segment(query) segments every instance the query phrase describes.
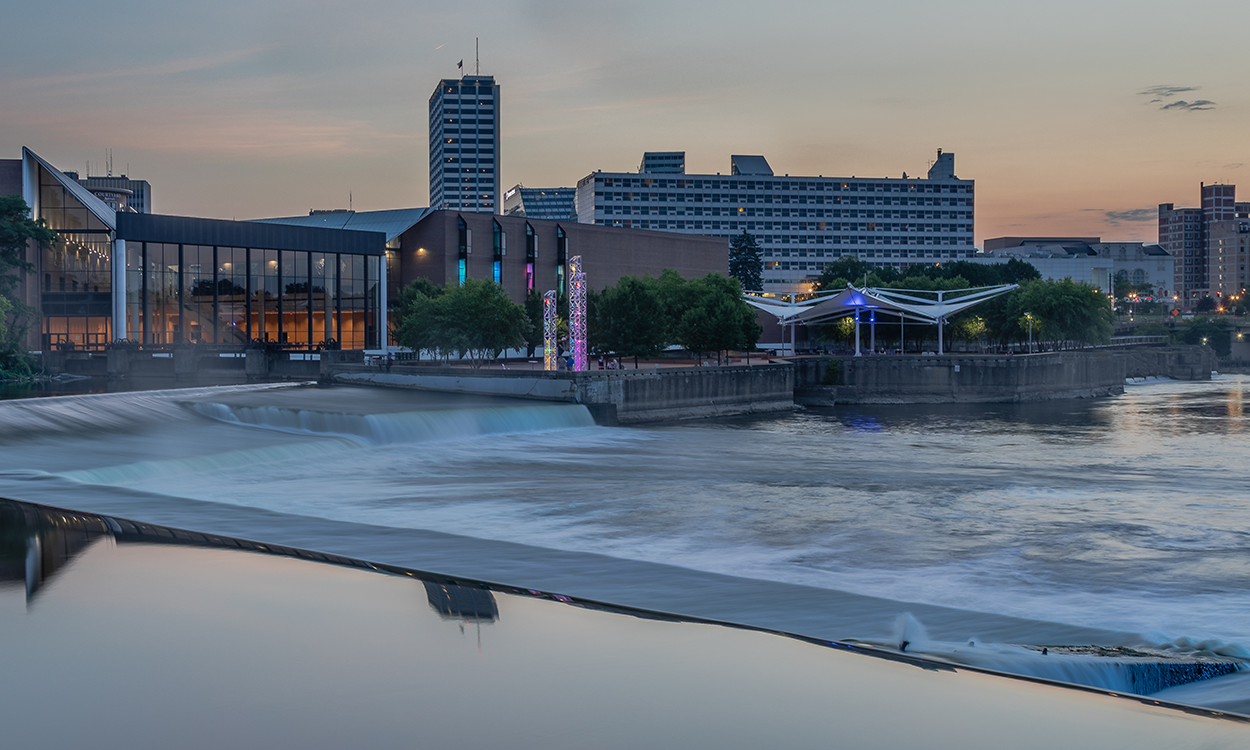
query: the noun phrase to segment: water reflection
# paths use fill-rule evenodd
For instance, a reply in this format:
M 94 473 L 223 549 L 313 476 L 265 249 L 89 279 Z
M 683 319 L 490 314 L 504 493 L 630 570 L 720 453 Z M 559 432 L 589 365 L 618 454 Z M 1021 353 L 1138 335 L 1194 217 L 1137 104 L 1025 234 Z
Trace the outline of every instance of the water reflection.
M 59 512 L 7 501 L 0 501 L 0 585 L 8 583 L 24 584 L 28 603 L 33 601 L 44 585 L 64 569 L 81 553 L 94 543 L 111 534 L 104 520 L 96 517 Z
M 429 581 L 424 581 L 427 598 L 430 605 L 443 619 L 450 620 L 483 623 L 494 623 L 498 618 L 498 607 L 494 596 L 489 590 L 482 588 L 475 588 L 459 585 Z
M 1152 703 L 1002 678 L 902 654 L 802 640 L 745 628 L 729 628 L 569 601 L 567 597 L 459 581 L 318 553 L 0 500 L 0 558 L 6 578 L 44 587 L 39 607 L 15 617 L 0 591 L 0 629 L 14 645 L 0 650 L 0 715 L 7 747 L 217 747 L 224 729 L 243 733 L 243 746 L 356 747 L 463 746 L 465 726 L 473 726 L 474 745 L 517 747 L 827 747 L 834 736 L 852 747 L 1093 747 L 1199 743 L 1212 747 L 1244 747 L 1250 723 L 1217 719 L 1211 711 L 1161 709 Z M 498 630 L 489 655 L 449 647 L 444 620 L 496 623 L 507 608 L 509 628 Z M 427 602 L 413 602 L 411 578 L 422 581 Z M 899 722 L 899 705 L 915 720 Z

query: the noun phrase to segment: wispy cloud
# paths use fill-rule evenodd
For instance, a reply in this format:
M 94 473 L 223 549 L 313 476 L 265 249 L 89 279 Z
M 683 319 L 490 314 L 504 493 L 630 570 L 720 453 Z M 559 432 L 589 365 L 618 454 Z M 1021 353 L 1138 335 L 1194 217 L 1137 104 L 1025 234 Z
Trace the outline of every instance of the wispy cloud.
M 1106 220 L 1113 226 L 1119 226 L 1121 222 L 1151 222 L 1157 219 L 1157 208 L 1139 208 L 1137 209 L 1103 211 Z
M 1148 102 L 1160 104 L 1159 110 L 1200 111 L 1214 109 L 1217 103 L 1203 98 L 1189 101 L 1183 99 L 1171 100 L 1178 95 L 1188 92 L 1196 92 L 1202 88 L 1198 86 L 1180 86 L 1156 85 L 1139 92 L 1138 95 L 1151 97 Z
M 1166 110 L 1203 111 L 1215 108 L 1215 102 L 1208 100 L 1200 100 L 1191 101 L 1179 100 L 1163 105 L 1159 109 Z
M 1160 85 L 1150 87 L 1140 92 L 1139 95 L 1143 95 L 1164 98 L 1171 97 L 1181 93 L 1200 90 L 1201 87 L 1194 87 L 1172 86 Z

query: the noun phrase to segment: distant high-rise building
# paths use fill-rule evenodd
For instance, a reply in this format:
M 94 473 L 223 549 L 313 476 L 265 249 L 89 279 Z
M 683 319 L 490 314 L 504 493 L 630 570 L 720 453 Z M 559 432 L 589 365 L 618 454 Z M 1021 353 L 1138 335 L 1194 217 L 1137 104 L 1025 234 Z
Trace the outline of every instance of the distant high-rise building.
M 82 178 L 75 172 L 66 172 L 65 174 L 76 181 L 116 210 L 129 210 L 139 213 L 152 213 L 151 184 L 145 180 L 130 179 L 126 175 L 114 176 L 89 176 Z
M 519 184 L 505 192 L 503 210 L 504 215 L 524 216 L 530 218 L 577 222 L 577 215 L 575 205 L 576 189 L 571 187 L 559 188 L 527 188 Z
M 499 113 L 499 87 L 491 76 L 472 75 L 457 79 L 443 79 L 429 100 L 430 174 L 430 207 L 436 209 L 451 209 L 482 213 L 500 213 Z
M 1236 203 L 1234 185 L 1205 185 L 1201 186 L 1201 208 L 1177 208 L 1171 203 L 1158 205 L 1159 244 L 1174 257 L 1173 289 L 1179 307 L 1185 309 L 1193 308 L 1199 299 L 1212 295 L 1222 297 L 1234 292 L 1239 293 L 1246 285 L 1244 254 L 1239 262 L 1234 263 L 1228 254 L 1238 238 L 1244 247 L 1246 219 L 1250 219 L 1250 203 Z
M 764 251 L 764 291 L 791 292 L 805 291 L 828 264 L 843 256 L 856 256 L 876 266 L 903 267 L 914 264 L 930 264 L 973 257 L 974 181 L 955 177 L 954 154 L 940 151 L 926 178 L 776 176 L 763 155 L 732 155 L 731 174 L 685 174 L 683 152 L 648 152 L 642 161 L 642 173 L 595 172 L 578 181 L 577 206 L 580 223 L 728 237 L 747 231 L 756 237 Z M 680 159 L 660 158 L 680 154 Z

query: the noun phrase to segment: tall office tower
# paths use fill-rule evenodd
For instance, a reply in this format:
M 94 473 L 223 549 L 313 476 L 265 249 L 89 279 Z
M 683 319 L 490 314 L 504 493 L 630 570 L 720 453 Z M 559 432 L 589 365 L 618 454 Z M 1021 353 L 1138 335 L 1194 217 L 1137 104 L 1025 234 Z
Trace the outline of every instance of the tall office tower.
M 683 152 L 650 152 L 644 156 L 641 173 L 594 172 L 578 182 L 577 207 L 580 222 L 730 238 L 746 230 L 756 237 L 763 249 L 765 292 L 804 292 L 828 264 L 845 255 L 856 256 L 876 266 L 903 267 L 914 264 L 930 264 L 974 256 L 974 181 L 955 177 L 953 153 L 940 152 L 925 178 L 776 176 L 763 155 L 731 155 L 729 174 L 686 174 Z
M 491 76 L 474 75 L 442 80 L 429 101 L 430 173 L 430 208 L 461 210 L 478 213 L 500 213 L 499 126 L 499 87 Z
M 1230 261 L 1225 254 L 1231 234 L 1241 234 L 1238 220 L 1250 218 L 1250 203 L 1236 203 L 1234 185 L 1202 185 L 1201 189 L 1201 208 L 1175 208 L 1173 204 L 1160 204 L 1158 218 L 1160 245 L 1175 257 L 1173 283 L 1179 308 L 1192 309 L 1203 296 L 1222 296 L 1231 286 L 1238 286 L 1242 281 L 1230 278 Z

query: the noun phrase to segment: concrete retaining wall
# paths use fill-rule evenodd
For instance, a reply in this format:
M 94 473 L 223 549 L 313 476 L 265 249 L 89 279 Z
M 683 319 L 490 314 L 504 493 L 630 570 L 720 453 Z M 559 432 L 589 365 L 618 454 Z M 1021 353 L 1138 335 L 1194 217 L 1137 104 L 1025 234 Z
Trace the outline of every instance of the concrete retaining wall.
M 600 424 L 619 424 L 793 410 L 794 368 L 788 364 L 763 366 L 604 371 L 580 373 L 531 371 L 471 370 L 431 367 L 395 367 L 390 374 L 366 367 L 343 367 L 332 378 L 337 382 L 525 398 L 585 404 Z
M 119 348 L 102 353 L 74 352 L 51 352 L 43 355 L 43 368 L 50 374 L 63 373 L 128 381 L 154 386 L 221 385 L 299 380 L 317 380 L 340 366 L 364 363 L 364 353 L 358 350 L 329 351 L 312 354 L 255 350 L 240 351 L 233 348 L 205 346 L 184 346 L 163 350 Z
M 1209 346 L 1184 346 L 1146 347 L 1127 348 L 1120 351 L 1126 360 L 1126 377 L 1132 378 L 1149 377 L 1165 377 L 1181 380 L 1210 380 L 1212 371 L 1218 369 L 1218 355 Z
M 1125 378 L 1154 376 L 1186 380 L 1208 380 L 1217 362 L 1212 349 L 1198 346 L 1106 348 L 1027 355 L 999 356 L 958 355 L 909 357 L 827 357 L 796 360 L 796 403 L 808 406 L 856 403 L 1005 403 L 1105 396 L 1122 393 Z
M 1123 393 L 1125 374 L 1123 358 L 1110 352 L 1060 352 L 1018 356 L 846 357 L 809 360 L 799 365 L 796 403 L 813 406 L 846 403 L 1004 403 L 1104 396 Z

